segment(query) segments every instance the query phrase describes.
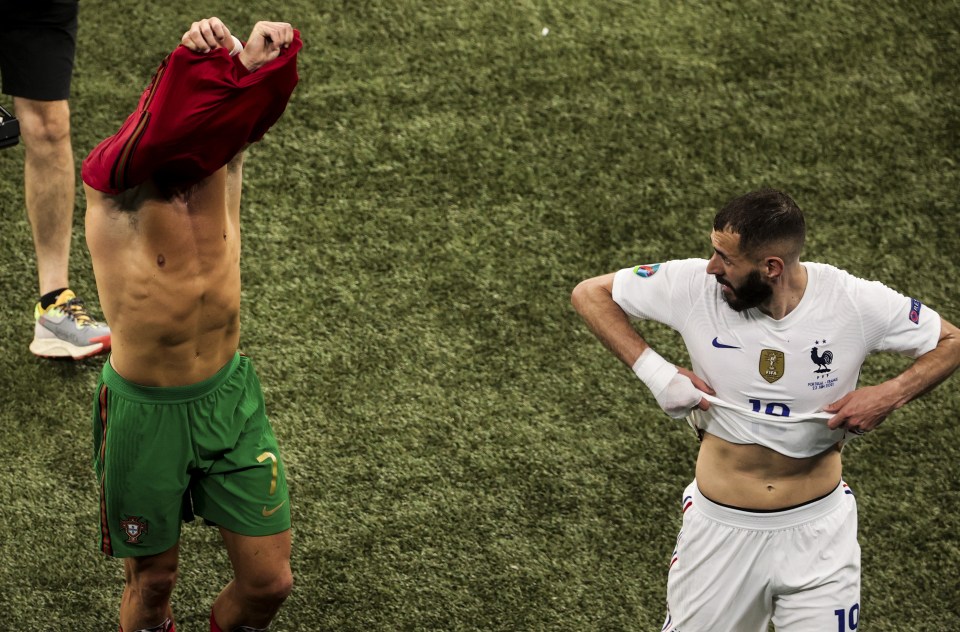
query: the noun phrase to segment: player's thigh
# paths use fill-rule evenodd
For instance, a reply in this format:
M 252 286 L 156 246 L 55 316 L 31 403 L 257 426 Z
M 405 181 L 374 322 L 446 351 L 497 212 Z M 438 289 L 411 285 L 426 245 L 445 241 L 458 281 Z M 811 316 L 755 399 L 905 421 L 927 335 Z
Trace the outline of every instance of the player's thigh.
M 843 506 L 821 520 L 799 529 L 796 541 L 782 547 L 785 563 L 781 575 L 792 588 L 775 597 L 773 621 L 779 632 L 849 632 L 859 627 L 861 572 L 861 550 L 857 540 L 857 520 L 856 503 L 852 495 L 846 495 Z
M 194 429 L 194 439 L 202 448 L 200 453 L 210 459 L 203 464 L 205 475 L 197 479 L 191 492 L 196 513 L 208 521 L 235 533 L 247 536 L 267 536 L 285 531 L 291 527 L 290 507 L 285 469 L 278 443 L 265 413 L 262 392 L 255 374 L 247 361 L 242 358 L 236 377 L 244 382 L 239 401 L 231 400 L 231 405 L 216 411 L 216 427 Z M 230 436 L 230 443 L 222 443 L 223 436 Z
M 290 566 L 291 546 L 291 533 L 289 529 L 276 534 L 264 536 L 245 536 L 221 527 L 220 529 L 237 582 L 247 589 L 278 590 L 282 592 L 290 586 L 292 579 Z
M 105 553 L 117 557 L 139 557 L 156 555 L 167 551 L 179 540 L 181 521 L 186 511 L 184 500 L 190 481 L 188 462 L 190 452 L 189 437 L 185 424 L 178 422 L 180 411 L 174 406 L 157 406 L 127 399 L 102 382 L 95 393 L 93 414 L 94 434 L 94 463 L 100 495 L 100 521 L 102 548 Z
M 860 597 L 859 568 L 855 573 L 852 569 L 848 573 L 812 590 L 776 597 L 773 621 L 777 632 L 851 632 L 857 630 L 859 625 Z
M 178 569 L 179 555 L 179 542 L 169 549 L 160 553 L 146 556 L 124 558 L 124 568 L 126 583 L 135 585 L 148 582 L 155 586 L 169 583 L 170 590 L 172 590 Z
M 766 571 L 769 565 L 766 561 L 768 534 L 730 527 L 716 522 L 702 515 L 695 506 L 684 501 L 683 524 L 669 570 L 667 588 L 668 616 L 664 631 L 709 630 L 713 632 L 766 632 L 773 605 L 767 589 L 768 579 Z M 683 494 L 686 499 L 692 496 L 692 486 Z

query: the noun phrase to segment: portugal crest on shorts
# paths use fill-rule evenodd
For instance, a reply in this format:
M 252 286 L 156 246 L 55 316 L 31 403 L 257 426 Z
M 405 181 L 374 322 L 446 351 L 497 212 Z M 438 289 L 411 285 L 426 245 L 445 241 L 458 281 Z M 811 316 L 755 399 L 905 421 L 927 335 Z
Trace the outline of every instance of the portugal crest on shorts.
M 763 349 L 760 354 L 759 369 L 759 373 L 768 383 L 773 383 L 780 379 L 784 374 L 785 370 L 785 357 L 784 352 L 778 350 L 768 349 Z
M 140 544 L 140 538 L 148 533 L 147 522 L 138 516 L 129 516 L 120 522 L 121 528 L 127 537 L 126 543 L 136 544 Z

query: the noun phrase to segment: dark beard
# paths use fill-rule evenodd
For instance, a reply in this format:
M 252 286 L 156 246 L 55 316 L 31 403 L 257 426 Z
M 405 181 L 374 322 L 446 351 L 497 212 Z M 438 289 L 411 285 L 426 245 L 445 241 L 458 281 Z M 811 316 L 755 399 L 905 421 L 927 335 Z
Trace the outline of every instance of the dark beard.
M 735 287 L 724 279 L 717 277 L 719 282 L 733 290 L 734 298 L 728 298 L 726 294 L 722 294 L 729 307 L 737 312 L 741 312 L 761 305 L 773 294 L 773 288 L 762 281 L 759 271 L 753 270 L 740 287 Z

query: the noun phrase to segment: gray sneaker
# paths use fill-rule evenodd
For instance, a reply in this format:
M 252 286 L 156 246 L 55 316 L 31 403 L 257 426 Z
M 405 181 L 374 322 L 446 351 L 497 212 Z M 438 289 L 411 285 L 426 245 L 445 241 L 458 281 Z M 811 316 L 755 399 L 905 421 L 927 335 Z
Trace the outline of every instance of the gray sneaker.
M 31 352 L 38 356 L 48 358 L 71 358 L 78 361 L 110 350 L 110 331 L 106 324 L 94 320 L 86 311 L 82 301 L 68 288 L 58 296 L 54 304 L 43 310 L 38 302 L 35 308 L 35 336 L 29 347 Z

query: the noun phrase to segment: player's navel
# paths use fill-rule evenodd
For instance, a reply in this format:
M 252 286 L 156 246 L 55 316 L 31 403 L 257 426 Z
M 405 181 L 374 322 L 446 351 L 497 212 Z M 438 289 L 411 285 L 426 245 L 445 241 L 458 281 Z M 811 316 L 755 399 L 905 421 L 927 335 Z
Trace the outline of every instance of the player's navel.
M 157 255 L 157 263 L 158 267 L 164 267 L 165 263 L 165 258 L 162 253 Z
M 767 491 L 772 493 L 773 492 L 775 491 L 775 487 L 772 485 L 767 484 Z

